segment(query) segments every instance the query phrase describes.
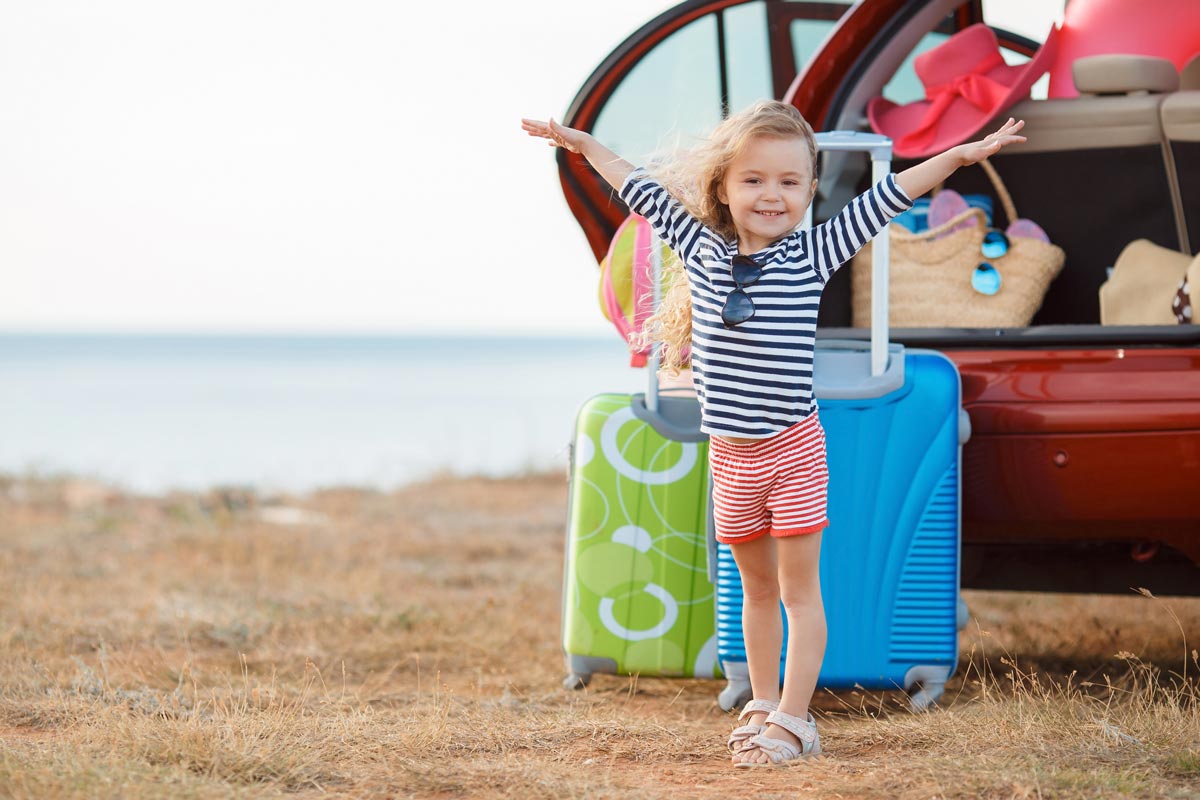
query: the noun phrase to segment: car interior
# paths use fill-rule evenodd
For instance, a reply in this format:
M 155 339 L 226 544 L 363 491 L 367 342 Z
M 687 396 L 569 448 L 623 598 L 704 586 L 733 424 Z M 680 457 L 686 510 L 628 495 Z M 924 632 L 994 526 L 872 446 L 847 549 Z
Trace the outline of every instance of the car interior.
M 1196 326 L 1101 326 L 1098 292 L 1123 248 L 1135 239 L 1146 239 L 1169 249 L 1192 254 L 1200 244 L 1200 56 L 1178 73 L 1171 61 L 1144 56 L 1108 55 L 1078 59 L 1072 67 L 1078 98 L 1025 99 L 982 127 L 981 135 L 998 127 L 1008 116 L 1026 120 L 1027 143 L 1010 146 L 991 160 L 1011 194 L 1021 216 L 1036 221 L 1066 254 L 1066 263 L 1029 328 L 1006 332 L 1015 344 L 1041 345 L 1066 338 L 1173 343 L 1197 340 Z M 871 54 L 830 128 L 869 131 L 865 110 L 921 39 L 958 4 L 958 0 L 931 3 L 893 34 L 881 50 Z M 821 165 L 822 184 L 816 217 L 823 218 L 821 206 L 835 210 L 868 185 L 868 170 L 864 160 L 829 153 Z M 831 282 L 822 305 L 821 326 L 842 328 L 850 323 L 849 273 L 843 269 Z M 942 330 L 936 331 L 896 331 L 899 340 L 973 343 L 984 337 L 995 347 L 996 330 Z M 994 193 L 982 169 L 963 168 L 945 186 L 961 193 Z M 893 168 L 899 172 L 916 162 L 897 159 Z

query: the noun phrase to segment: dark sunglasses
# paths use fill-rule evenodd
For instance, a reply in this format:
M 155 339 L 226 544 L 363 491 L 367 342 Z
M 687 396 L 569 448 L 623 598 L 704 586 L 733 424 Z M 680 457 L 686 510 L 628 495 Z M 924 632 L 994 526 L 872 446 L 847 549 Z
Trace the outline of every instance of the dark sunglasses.
M 997 294 L 1001 285 L 1001 277 L 999 272 L 992 264 L 985 261 L 978 265 L 972 275 L 971 281 L 973 289 L 981 294 L 991 296 Z M 991 229 L 986 233 L 981 246 L 981 254 L 988 259 L 999 259 L 1008 253 L 1010 245 L 1009 239 L 1005 233 L 996 229 Z
M 722 322 L 729 328 L 750 320 L 755 314 L 754 302 L 742 288 L 751 285 L 760 280 L 763 268 L 749 256 L 737 255 L 732 260 L 732 275 L 736 288 L 728 294 L 721 311 Z

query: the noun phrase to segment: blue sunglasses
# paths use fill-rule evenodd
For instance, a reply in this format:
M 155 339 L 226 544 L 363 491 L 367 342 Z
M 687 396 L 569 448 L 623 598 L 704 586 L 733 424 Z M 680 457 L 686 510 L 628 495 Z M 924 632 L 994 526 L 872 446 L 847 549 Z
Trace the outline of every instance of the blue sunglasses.
M 1002 282 L 1000 273 L 991 262 L 983 261 L 975 268 L 971 280 L 972 288 L 978 293 L 989 296 L 993 296 L 999 292 Z M 1006 234 L 996 229 L 991 229 L 986 233 L 981 246 L 981 254 L 988 259 L 999 259 L 1008 253 L 1010 246 L 1010 241 Z

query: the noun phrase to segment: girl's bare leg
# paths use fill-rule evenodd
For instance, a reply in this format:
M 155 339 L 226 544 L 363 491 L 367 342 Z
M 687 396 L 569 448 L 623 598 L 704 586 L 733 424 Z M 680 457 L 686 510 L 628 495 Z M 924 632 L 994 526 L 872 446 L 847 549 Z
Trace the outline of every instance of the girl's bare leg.
M 780 595 L 788 618 L 789 636 L 785 672 L 780 711 L 803 719 L 807 716 L 825 651 L 827 632 L 819 579 L 819 560 L 821 533 L 781 538 L 777 540 Z M 788 740 L 799 748 L 800 742 L 791 734 L 778 726 L 770 725 L 765 735 Z M 738 754 L 737 760 L 766 762 L 770 760 L 762 751 L 752 748 Z M 751 666 L 752 683 L 755 675 Z
M 742 620 L 749 675 L 754 699 L 780 700 L 779 678 L 782 643 L 782 623 L 779 609 L 780 597 L 779 572 L 775 540 L 769 535 L 764 535 L 750 542 L 731 545 L 731 550 L 740 573 L 743 587 L 743 605 Z M 749 718 L 748 724 L 765 724 L 766 713 L 756 713 Z

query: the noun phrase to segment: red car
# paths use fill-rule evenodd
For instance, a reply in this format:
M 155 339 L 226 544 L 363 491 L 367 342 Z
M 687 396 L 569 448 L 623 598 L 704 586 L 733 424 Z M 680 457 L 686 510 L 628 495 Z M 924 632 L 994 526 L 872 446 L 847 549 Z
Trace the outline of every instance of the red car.
M 1066 265 L 1028 328 L 893 328 L 892 340 L 945 352 L 960 370 L 972 434 L 963 451 L 963 587 L 1123 593 L 1144 586 L 1159 594 L 1200 595 L 1200 324 L 1101 326 L 1098 290 L 1125 244 L 1140 238 L 1189 254 L 1200 247 L 1200 91 L 1025 100 L 1003 113 L 1027 120 L 1028 144 L 1009 148 L 993 160 L 1024 216 L 1036 220 L 1066 253 Z M 868 129 L 865 108 L 870 98 L 883 94 L 900 103 L 920 98 L 921 90 L 912 73 L 912 58 L 970 25 L 988 21 L 982 3 L 929 0 L 865 0 L 855 5 L 767 0 L 697 0 L 681 4 L 647 24 L 614 50 L 582 87 L 565 118 L 566 124 L 589 131 L 631 160 L 640 160 L 659 143 L 653 138 L 672 127 L 700 135 L 726 112 L 767 96 L 792 102 L 818 130 Z M 599 261 L 627 210 L 581 158 L 558 151 L 562 191 Z M 865 162 L 825 155 L 815 213 L 821 220 L 866 186 Z M 832 279 L 822 302 L 819 336 L 867 339 L 869 331 L 850 327 L 849 268 Z M 1040 42 L 994 27 L 1001 46 L 1016 60 L 1036 53 Z M 959 170 L 947 186 L 964 193 L 992 191 L 981 171 Z M 1200 46 L 1200 7 L 1193 6 L 1171 22 Z M 1125 2 L 1132 14 L 1146 4 Z M 896 160 L 897 172 L 914 162 Z M 1095 0 L 1111 10 L 1116 0 Z

